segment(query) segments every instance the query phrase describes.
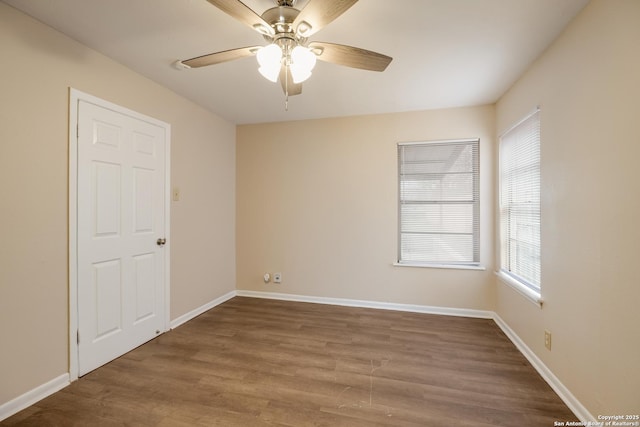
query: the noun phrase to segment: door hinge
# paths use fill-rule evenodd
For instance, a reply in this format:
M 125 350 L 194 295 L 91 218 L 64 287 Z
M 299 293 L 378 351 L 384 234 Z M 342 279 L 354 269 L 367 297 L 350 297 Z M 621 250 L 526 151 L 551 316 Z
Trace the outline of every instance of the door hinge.
M 79 330 L 77 330 L 77 344 L 81 343 L 80 342 L 80 339 Z

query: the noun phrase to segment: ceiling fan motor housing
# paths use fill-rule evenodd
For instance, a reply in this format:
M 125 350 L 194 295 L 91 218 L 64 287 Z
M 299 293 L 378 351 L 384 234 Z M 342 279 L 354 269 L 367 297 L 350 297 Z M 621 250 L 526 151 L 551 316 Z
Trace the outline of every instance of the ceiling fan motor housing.
M 294 34 L 293 23 L 300 12 L 299 10 L 289 6 L 276 6 L 278 7 L 271 8 L 267 10 L 262 14 L 261 18 L 265 21 L 275 30 L 276 34 L 283 33 L 289 33 Z
M 276 0 L 277 5 L 280 6 L 294 7 L 297 0 Z

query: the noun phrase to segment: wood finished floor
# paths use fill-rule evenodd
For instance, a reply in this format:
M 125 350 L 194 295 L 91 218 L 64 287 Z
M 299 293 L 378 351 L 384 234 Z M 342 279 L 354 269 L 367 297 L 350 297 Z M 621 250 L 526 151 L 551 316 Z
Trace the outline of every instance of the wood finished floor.
M 464 318 L 236 297 L 85 376 L 64 389 L 0 423 L 4 426 L 441 426 L 497 426 L 524 427 L 553 426 L 554 421 L 578 420 L 518 351 L 492 320 Z

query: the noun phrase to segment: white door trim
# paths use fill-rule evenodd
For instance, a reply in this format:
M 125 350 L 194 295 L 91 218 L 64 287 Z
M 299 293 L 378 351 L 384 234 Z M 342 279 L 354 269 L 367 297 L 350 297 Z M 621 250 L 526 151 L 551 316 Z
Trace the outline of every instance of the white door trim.
M 69 224 L 69 252 L 68 257 L 69 265 L 69 378 L 71 382 L 78 379 L 79 366 L 78 361 L 78 323 L 77 240 L 77 230 L 78 220 L 77 213 L 78 143 L 77 137 L 78 121 L 78 104 L 80 100 L 90 103 L 154 124 L 164 129 L 166 138 L 165 152 L 165 234 L 167 241 L 164 251 L 165 264 L 164 269 L 165 309 L 164 332 L 169 329 L 170 321 L 170 251 L 171 245 L 170 228 L 170 144 L 171 128 L 169 124 L 125 108 L 77 90 L 70 87 L 69 96 Z

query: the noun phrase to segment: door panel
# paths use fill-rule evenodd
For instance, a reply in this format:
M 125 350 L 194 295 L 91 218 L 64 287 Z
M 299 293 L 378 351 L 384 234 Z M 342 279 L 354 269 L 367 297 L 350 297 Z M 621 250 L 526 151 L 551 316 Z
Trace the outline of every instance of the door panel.
M 153 170 L 138 168 L 133 168 L 133 175 L 134 181 L 133 188 L 134 212 L 133 218 L 134 220 L 133 231 L 135 234 L 153 232 L 153 187 L 155 174 Z
M 105 337 L 120 332 L 122 325 L 122 320 L 121 291 L 122 283 L 121 260 L 111 260 L 109 261 L 93 263 L 94 276 L 92 298 L 95 305 L 96 314 L 96 332 L 95 341 L 99 341 Z
M 78 303 L 78 326 L 79 332 L 78 355 L 79 375 L 83 375 L 151 339 L 166 328 L 165 304 L 164 247 L 156 245 L 157 239 L 165 237 L 165 151 L 166 137 L 164 128 L 148 121 L 80 100 L 78 106 L 78 189 L 77 193 Z
M 153 253 L 137 255 L 133 257 L 134 263 L 136 296 L 135 300 L 136 304 L 135 308 L 136 316 L 134 321 L 138 323 L 154 315 L 155 310 L 153 304 L 155 297 L 148 297 L 154 294 L 155 289 L 154 285 L 155 257 Z
M 93 192 L 92 215 L 95 217 L 94 221 L 95 227 L 95 238 L 120 235 L 120 228 L 121 194 L 120 189 L 121 165 L 94 161 L 92 164 Z

